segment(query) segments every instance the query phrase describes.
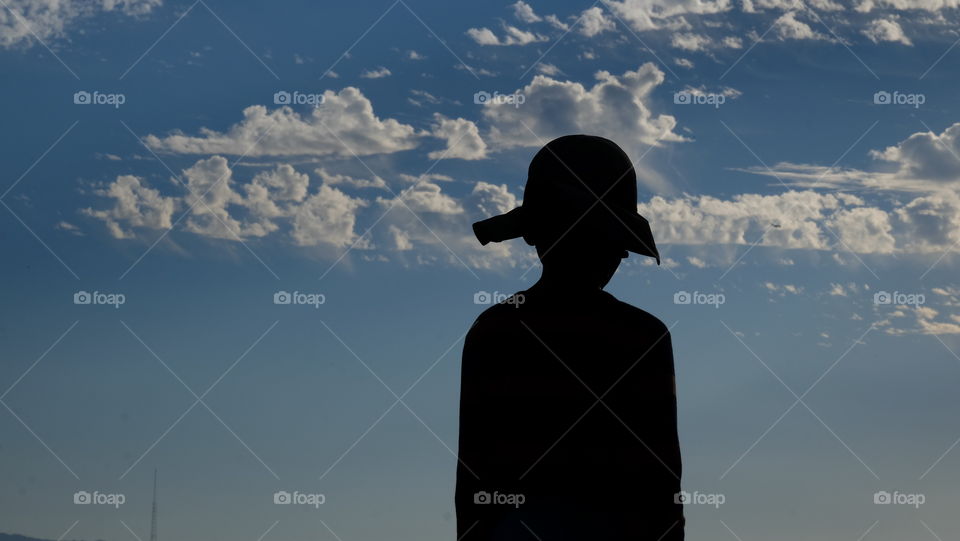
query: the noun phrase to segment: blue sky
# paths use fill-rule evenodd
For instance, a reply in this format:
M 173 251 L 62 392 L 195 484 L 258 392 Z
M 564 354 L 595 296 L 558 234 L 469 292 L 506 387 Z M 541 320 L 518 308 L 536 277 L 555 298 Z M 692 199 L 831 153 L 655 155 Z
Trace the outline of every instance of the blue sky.
M 960 297 L 955 249 L 960 242 L 960 137 L 958 4 L 953 1 L 658 1 L 450 3 L 412 0 L 322 5 L 312 2 L 6 1 L 0 14 L 4 161 L 2 191 L 0 362 L 0 530 L 46 538 L 132 540 L 148 536 L 152 470 L 161 470 L 161 539 L 449 539 L 454 536 L 453 497 L 461 338 L 484 305 L 481 292 L 509 293 L 527 287 L 539 276 L 534 251 L 520 241 L 480 247 L 469 224 L 520 204 L 527 164 L 541 144 L 561 134 L 590 133 L 613 138 L 637 161 L 640 212 L 649 219 L 665 262 L 659 268 L 634 256 L 626 260 L 607 290 L 661 318 L 673 330 L 686 491 L 724 497 L 722 506 L 687 505 L 689 537 L 716 539 L 946 539 L 958 534 L 957 385 L 960 381 Z M 277 491 L 324 494 L 320 507 L 274 504 Z M 121 507 L 73 504 L 77 491 L 125 495 Z M 874 503 L 883 492 L 917 501 L 919 505 Z M 275 304 L 277 292 L 299 293 L 290 304 Z

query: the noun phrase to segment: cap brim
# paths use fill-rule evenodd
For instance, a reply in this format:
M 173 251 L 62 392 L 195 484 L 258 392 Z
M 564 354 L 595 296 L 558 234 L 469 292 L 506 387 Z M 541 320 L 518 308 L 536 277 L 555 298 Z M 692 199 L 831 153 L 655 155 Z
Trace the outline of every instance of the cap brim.
M 627 212 L 616 212 L 616 217 L 622 227 L 617 228 L 622 234 L 622 241 L 624 249 L 638 254 L 655 258 L 660 265 L 660 257 L 648 222 L 639 212 Z M 523 207 L 518 207 L 506 213 L 474 223 L 473 230 L 481 245 L 485 245 L 491 242 L 499 242 L 522 237 L 526 230 Z

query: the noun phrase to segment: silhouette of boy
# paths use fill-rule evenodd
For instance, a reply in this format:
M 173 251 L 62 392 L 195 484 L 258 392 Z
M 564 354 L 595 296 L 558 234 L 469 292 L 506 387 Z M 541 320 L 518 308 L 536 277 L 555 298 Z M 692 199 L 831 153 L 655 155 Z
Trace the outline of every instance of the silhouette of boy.
M 627 155 L 614 142 L 597 136 L 573 135 L 554 139 L 536 154 L 529 168 L 522 206 L 505 214 L 473 224 L 481 244 L 520 237 L 536 248 L 544 270 L 538 283 L 481 313 L 469 332 L 463 349 L 459 449 L 456 496 L 458 538 L 464 541 L 497 540 L 683 540 L 684 514 L 679 502 L 681 462 L 677 430 L 674 368 L 669 330 L 657 317 L 620 301 L 603 290 L 628 251 L 660 259 L 648 223 L 636 210 L 636 173 Z

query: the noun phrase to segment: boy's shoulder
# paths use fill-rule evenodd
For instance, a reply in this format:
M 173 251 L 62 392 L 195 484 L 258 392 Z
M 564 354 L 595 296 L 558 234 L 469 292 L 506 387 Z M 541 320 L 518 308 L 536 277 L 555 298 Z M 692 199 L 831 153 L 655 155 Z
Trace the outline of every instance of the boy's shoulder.
M 610 302 L 615 308 L 617 316 L 626 324 L 632 326 L 639 326 L 653 331 L 668 332 L 668 327 L 656 316 L 642 309 L 620 300 L 608 293 L 607 294 Z
M 657 317 L 642 309 L 620 300 L 605 291 L 601 291 L 598 301 L 594 306 L 596 317 L 615 322 L 619 326 L 636 329 L 641 328 L 658 335 L 668 333 L 668 327 Z M 524 315 L 529 315 L 528 311 L 538 309 L 535 305 L 528 305 L 525 291 L 521 291 L 494 304 L 482 312 L 475 321 L 470 332 L 474 334 L 488 332 L 497 332 L 507 328 L 518 327 Z M 543 311 L 552 312 L 548 308 Z

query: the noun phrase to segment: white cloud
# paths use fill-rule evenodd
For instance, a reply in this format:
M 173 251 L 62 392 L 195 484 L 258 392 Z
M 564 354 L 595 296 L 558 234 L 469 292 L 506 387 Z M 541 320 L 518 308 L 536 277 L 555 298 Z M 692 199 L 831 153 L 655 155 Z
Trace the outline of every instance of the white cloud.
M 103 12 L 117 11 L 129 16 L 140 16 L 149 13 L 156 7 L 162 4 L 161 0 L 6 0 L 0 13 L 0 47 L 8 48 L 20 45 L 32 45 L 35 40 L 35 36 L 42 40 L 61 38 L 65 37 L 68 27 L 79 20 Z
M 788 184 L 804 187 L 839 187 L 922 192 L 937 192 L 944 189 L 960 189 L 960 122 L 947 127 L 940 133 L 926 131 L 912 134 L 902 141 L 881 150 L 870 150 L 869 155 L 880 162 L 887 162 L 881 171 L 870 171 L 784 162 L 776 164 L 769 169 L 762 167 L 751 167 L 738 170 L 766 176 L 774 176 Z
M 896 209 L 896 214 L 906 231 L 907 250 L 920 252 L 941 252 L 960 243 L 960 195 L 953 191 L 944 191 L 919 197 Z
M 701 15 L 721 13 L 732 9 L 733 3 L 729 0 L 622 0 L 618 1 L 608 0 L 604 3 L 615 13 L 630 24 L 637 31 L 653 30 L 669 23 L 670 19 L 686 15 Z
M 947 191 L 919 197 L 888 210 L 869 205 L 861 198 L 841 193 L 823 193 L 807 190 L 772 195 L 740 194 L 728 199 L 691 195 L 670 199 L 657 196 L 638 206 L 639 211 L 650 221 L 658 244 L 717 245 L 753 245 L 793 249 L 844 252 L 850 251 L 861 254 L 941 253 L 960 241 L 960 195 Z
M 99 219 L 105 222 L 111 235 L 116 238 L 130 238 L 134 236 L 133 227 L 145 227 L 155 229 L 166 229 L 171 227 L 171 217 L 177 205 L 176 199 L 163 196 L 156 190 L 143 185 L 140 178 L 130 175 L 121 175 L 105 189 L 98 189 L 95 194 L 114 199 L 114 206 L 107 210 L 96 210 L 88 208 L 82 210 L 83 214 Z
M 687 261 L 693 266 L 697 268 L 706 268 L 708 265 L 704 260 L 693 256 L 689 256 L 691 257 L 687 257 Z
M 715 91 L 711 92 L 704 86 L 693 87 L 687 84 L 682 91 L 697 96 L 703 96 L 709 93 L 721 95 L 729 99 L 737 99 L 742 96 L 742 92 L 732 87 L 723 87 Z
M 893 19 L 875 19 L 869 23 L 868 27 L 861 32 L 875 43 L 884 42 L 898 42 L 904 45 L 912 46 L 912 42 L 905 34 L 899 23 Z
M 476 160 L 486 158 L 487 145 L 481 137 L 478 128 L 474 122 L 462 118 L 450 119 L 436 112 L 434 116 L 433 136 L 447 140 L 445 150 L 429 152 L 428 159 L 453 159 Z
M 839 210 L 827 222 L 830 228 L 837 233 L 843 247 L 857 253 L 893 253 L 895 248 L 895 240 L 891 233 L 892 227 L 889 213 L 876 208 L 858 207 L 858 208 Z
M 470 203 L 478 212 L 481 217 L 490 217 L 505 213 L 519 206 L 519 202 L 509 189 L 506 184 L 497 185 L 481 181 L 475 184 L 470 197 Z
M 918 132 L 911 135 L 906 139 L 881 151 L 872 151 L 871 155 L 880 160 L 897 163 L 899 167 L 898 176 L 903 179 L 924 180 L 945 183 L 954 183 L 960 180 L 960 123 L 954 123 L 939 134 L 931 132 Z
M 243 112 L 243 120 L 222 132 L 202 128 L 199 136 L 190 136 L 176 133 L 163 137 L 148 135 L 144 140 L 154 151 L 189 154 L 221 154 L 253 156 L 324 155 L 348 156 L 392 153 L 415 148 L 421 135 L 413 127 L 391 119 L 381 119 L 375 115 L 370 101 L 356 87 L 347 87 L 338 92 L 325 91 L 323 105 L 301 114 L 286 106 L 271 110 L 261 105 L 248 106 Z
M 431 213 L 453 215 L 463 214 L 464 210 L 458 201 L 448 195 L 443 193 L 440 185 L 427 181 L 422 181 L 401 191 L 396 197 L 390 198 L 377 197 L 377 203 L 386 208 L 391 206 L 404 207 L 415 213 Z
M 477 44 L 485 46 L 499 46 L 526 45 L 532 43 L 547 41 L 547 37 L 517 28 L 510 25 L 504 24 L 503 28 L 506 34 L 501 40 L 493 31 L 485 27 L 468 29 L 467 35 L 473 39 Z
M 706 35 L 691 33 L 675 33 L 671 39 L 671 46 L 688 51 L 702 51 L 708 49 L 713 41 Z
M 949 9 L 955 9 L 960 7 L 960 0 L 862 0 L 856 8 L 860 12 L 869 12 L 875 9 L 910 10 L 919 10 L 931 12 L 936 12 Z
M 293 215 L 291 236 L 296 245 L 303 246 L 329 245 L 335 247 L 350 247 L 356 240 L 355 226 L 357 210 L 366 204 L 364 201 L 351 197 L 336 189 L 322 184 L 318 191 L 297 207 Z
M 538 63 L 536 68 L 538 73 L 550 76 L 557 76 L 563 72 L 556 66 L 552 64 L 542 62 Z
M 552 26 L 557 29 L 565 32 L 569 30 L 570 28 L 569 24 L 562 22 L 556 15 L 550 14 L 545 17 L 545 20 Z
M 829 38 L 823 34 L 815 31 L 806 23 L 796 19 L 797 12 L 793 11 L 789 11 L 777 18 L 774 24 L 776 34 L 780 40 L 828 40 Z
M 510 6 L 514 9 L 514 16 L 520 21 L 528 23 L 534 23 L 543 20 L 540 16 L 536 15 L 532 7 L 521 0 L 519 0 Z
M 600 7 L 594 6 L 583 11 L 580 17 L 579 22 L 578 32 L 587 37 L 592 37 L 605 31 L 614 30 L 616 27 L 614 20 L 606 16 L 605 12 Z
M 674 63 L 679 66 L 684 68 L 691 69 L 694 67 L 694 63 L 690 60 L 685 58 L 678 58 L 680 57 L 674 59 Z
M 167 229 L 172 227 L 171 215 L 177 208 L 187 208 L 190 212 L 182 226 L 183 230 L 203 237 L 232 240 L 262 237 L 278 232 L 287 224 L 289 237 L 295 245 L 341 247 L 354 243 L 356 239 L 354 228 L 357 210 L 367 204 L 323 183 L 312 195 L 309 190 L 310 178 L 285 163 L 257 174 L 246 184 L 238 184 L 226 159 L 220 155 L 198 161 L 183 171 L 183 196 L 161 196 L 157 190 L 145 186 L 139 178 L 129 175 L 121 175 L 106 189 L 98 190 L 96 194 L 113 200 L 113 207 L 106 210 L 83 209 L 83 214 L 102 220 L 114 238 L 135 238 L 137 228 Z
M 377 79 L 387 77 L 393 73 L 387 68 L 381 66 L 374 70 L 364 70 L 360 75 L 361 78 L 373 79 Z
M 739 49 L 743 47 L 743 43 L 741 37 L 731 36 L 726 36 L 721 41 L 721 45 L 726 48 Z
M 630 154 L 638 156 L 642 147 L 686 140 L 673 131 L 676 125 L 675 117 L 666 114 L 654 115 L 647 105 L 650 92 L 664 81 L 664 74 L 653 63 L 646 63 L 634 71 L 628 71 L 619 76 L 601 70 L 594 75 L 597 81 L 590 89 L 578 82 L 558 80 L 538 74 L 529 84 L 518 91 L 526 97 L 525 102 L 518 106 L 490 101 L 483 106 L 483 114 L 491 128 L 486 142 L 497 149 L 520 147 L 539 147 L 555 137 L 572 133 L 589 133 L 610 138 L 618 143 Z M 645 176 L 638 171 L 641 181 L 662 190 L 667 185 L 650 170 Z
M 693 52 L 700 52 L 712 49 L 725 48 L 739 49 L 743 47 L 741 38 L 732 36 L 728 36 L 723 38 L 719 41 L 707 35 L 690 32 L 677 32 L 672 35 L 671 42 L 672 47 Z
M 354 188 L 373 188 L 386 189 L 387 185 L 383 178 L 375 175 L 372 179 L 356 178 L 349 175 L 332 173 L 321 167 L 314 170 L 324 184 L 331 186 L 344 185 L 350 186 Z

